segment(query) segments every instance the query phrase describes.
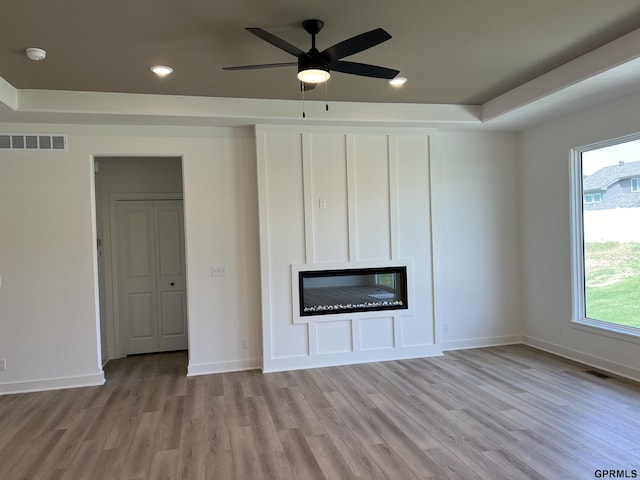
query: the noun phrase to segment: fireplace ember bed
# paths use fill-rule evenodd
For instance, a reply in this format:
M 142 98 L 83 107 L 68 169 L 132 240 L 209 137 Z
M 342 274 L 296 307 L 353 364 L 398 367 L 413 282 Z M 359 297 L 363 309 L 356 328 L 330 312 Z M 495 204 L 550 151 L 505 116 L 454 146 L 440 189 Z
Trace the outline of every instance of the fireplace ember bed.
M 388 267 L 299 271 L 298 278 L 300 317 L 307 316 L 360 312 L 408 309 L 407 280 L 407 266 L 392 266 Z

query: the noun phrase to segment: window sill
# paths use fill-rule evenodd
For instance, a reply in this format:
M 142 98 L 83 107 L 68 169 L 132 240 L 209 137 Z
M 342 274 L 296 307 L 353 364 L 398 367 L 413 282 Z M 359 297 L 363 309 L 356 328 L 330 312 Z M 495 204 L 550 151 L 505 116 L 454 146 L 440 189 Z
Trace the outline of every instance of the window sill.
M 571 321 L 573 328 L 587 332 L 609 337 L 628 342 L 640 344 L 640 329 L 611 323 L 588 318 L 583 318 L 585 319 Z

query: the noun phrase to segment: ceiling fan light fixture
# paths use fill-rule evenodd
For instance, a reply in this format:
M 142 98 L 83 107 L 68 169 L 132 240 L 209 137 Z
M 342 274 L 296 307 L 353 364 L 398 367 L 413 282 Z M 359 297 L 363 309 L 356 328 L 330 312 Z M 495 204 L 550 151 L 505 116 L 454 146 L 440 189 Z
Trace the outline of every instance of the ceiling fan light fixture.
M 330 78 L 330 74 L 328 70 L 313 68 L 303 70 L 299 71 L 297 76 L 299 80 L 305 83 L 317 84 L 325 82 Z
M 310 84 L 317 84 L 325 82 L 330 78 L 329 68 L 326 62 L 316 56 L 317 51 L 312 48 L 308 54 L 299 57 L 298 62 L 298 74 L 297 76 L 300 81 Z

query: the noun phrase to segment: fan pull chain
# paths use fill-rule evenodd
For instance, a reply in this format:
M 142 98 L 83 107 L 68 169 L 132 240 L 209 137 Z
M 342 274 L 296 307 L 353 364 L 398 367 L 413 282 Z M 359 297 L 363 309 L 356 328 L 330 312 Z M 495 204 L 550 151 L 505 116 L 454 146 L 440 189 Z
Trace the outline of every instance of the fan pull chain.
M 303 119 L 306 118 L 305 109 L 305 85 L 302 81 L 301 85 L 302 95 L 302 117 Z
M 329 109 L 328 100 L 328 82 L 326 81 L 324 82 L 325 86 L 325 100 L 326 104 L 325 105 L 325 109 L 328 113 Z

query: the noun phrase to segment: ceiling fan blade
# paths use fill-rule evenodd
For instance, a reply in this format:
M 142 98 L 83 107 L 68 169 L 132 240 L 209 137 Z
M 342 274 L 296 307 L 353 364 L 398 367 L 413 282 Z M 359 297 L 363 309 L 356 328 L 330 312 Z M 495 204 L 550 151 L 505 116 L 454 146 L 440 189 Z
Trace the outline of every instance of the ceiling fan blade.
M 298 57 L 306 52 L 280 38 L 260 28 L 254 27 L 249 27 L 245 30 L 247 30 L 257 36 L 263 40 L 284 51 L 294 56 Z
M 331 60 L 335 61 L 362 51 L 372 47 L 392 38 L 391 35 L 381 28 L 377 28 L 368 32 L 355 36 L 334 45 L 324 50 L 322 53 L 328 55 Z
M 398 70 L 372 65 L 354 62 L 342 61 L 335 61 L 330 63 L 330 70 L 345 73 L 369 77 L 388 79 L 394 78 L 399 72 Z
M 284 63 L 279 63 L 263 64 L 251 65 L 237 66 L 227 67 L 223 67 L 223 70 L 248 70 L 255 69 L 272 68 L 281 67 L 296 66 L 299 64 L 296 62 L 286 62 Z

